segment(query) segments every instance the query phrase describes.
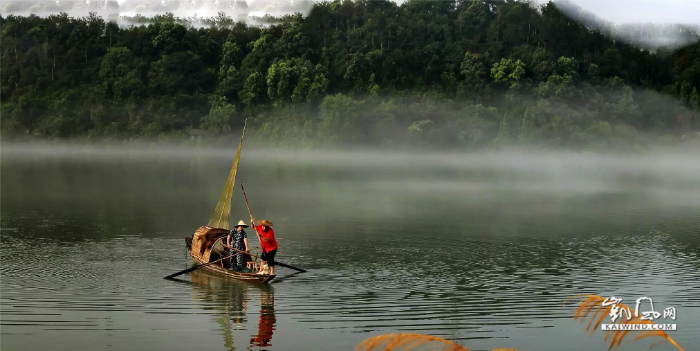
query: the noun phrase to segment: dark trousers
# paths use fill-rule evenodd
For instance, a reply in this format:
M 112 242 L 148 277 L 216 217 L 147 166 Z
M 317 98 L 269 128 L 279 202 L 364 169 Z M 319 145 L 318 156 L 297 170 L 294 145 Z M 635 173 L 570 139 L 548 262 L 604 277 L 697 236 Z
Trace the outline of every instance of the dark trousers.
M 248 255 L 234 250 L 229 249 L 229 255 L 234 255 L 228 259 L 232 267 L 236 265 L 240 267 L 245 267 L 245 266 L 247 262 Z M 240 249 L 238 250 L 245 251 L 244 249 Z
M 276 265 L 275 261 L 274 261 L 277 250 L 276 249 L 268 252 L 267 253 L 264 249 L 260 259 L 264 261 L 269 265 L 267 266 L 273 267 Z

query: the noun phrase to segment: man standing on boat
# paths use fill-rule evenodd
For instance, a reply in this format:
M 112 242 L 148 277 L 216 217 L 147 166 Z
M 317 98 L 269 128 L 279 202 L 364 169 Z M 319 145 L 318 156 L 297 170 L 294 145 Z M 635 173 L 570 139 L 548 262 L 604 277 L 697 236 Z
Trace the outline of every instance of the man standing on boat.
M 255 226 L 255 222 L 253 218 L 250 219 L 261 240 L 261 248 L 262 252 L 261 259 L 262 263 L 259 274 L 267 274 L 274 275 L 275 267 L 276 264 L 274 260 L 277 250 L 277 244 L 274 233 L 271 227 L 273 223 L 267 220 L 263 220 L 259 221 L 257 226 Z
M 227 247 L 229 248 L 233 247 L 234 248 L 242 251 L 249 252 L 248 242 L 246 233 L 243 229 L 249 227 L 241 219 L 235 228 L 230 231 L 227 240 Z M 231 258 L 231 265 L 234 269 L 234 261 L 239 268 L 245 268 L 245 254 L 231 249 L 231 254 L 236 255 Z

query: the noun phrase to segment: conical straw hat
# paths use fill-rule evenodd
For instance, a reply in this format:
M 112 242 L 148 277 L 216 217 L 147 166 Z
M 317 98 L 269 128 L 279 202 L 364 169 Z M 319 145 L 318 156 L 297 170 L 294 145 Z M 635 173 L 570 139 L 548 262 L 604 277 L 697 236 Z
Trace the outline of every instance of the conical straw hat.
M 240 220 L 236 226 L 243 226 L 245 228 L 250 227 L 243 222 L 245 221 Z
M 265 226 L 269 226 L 269 227 L 273 226 L 273 223 L 265 219 L 258 221 L 258 225 Z

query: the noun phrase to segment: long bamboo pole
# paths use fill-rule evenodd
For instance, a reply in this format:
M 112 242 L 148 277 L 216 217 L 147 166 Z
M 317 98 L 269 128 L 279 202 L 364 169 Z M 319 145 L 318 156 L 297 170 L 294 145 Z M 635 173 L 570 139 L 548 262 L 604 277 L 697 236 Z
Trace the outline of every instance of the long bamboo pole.
M 257 237 L 258 238 L 261 249 L 262 249 L 262 245 L 260 236 L 255 227 L 254 218 L 248 202 L 242 182 L 240 182 L 241 187 L 245 202 L 250 216 L 251 226 L 255 232 Z
M 210 265 L 221 261 L 229 258 L 234 256 L 236 255 L 231 255 L 214 261 L 202 264 L 183 270 L 165 277 L 163 278 L 165 279 L 169 279 L 189 272 L 193 271 L 202 267 Z
M 299 271 L 300 272 L 307 272 L 306 270 L 296 267 L 277 261 L 275 261 L 276 263 L 277 264 L 283 267 L 284 267 Z M 245 251 L 230 247 L 230 249 L 240 253 L 246 254 L 256 258 L 260 258 L 259 256 L 245 252 Z

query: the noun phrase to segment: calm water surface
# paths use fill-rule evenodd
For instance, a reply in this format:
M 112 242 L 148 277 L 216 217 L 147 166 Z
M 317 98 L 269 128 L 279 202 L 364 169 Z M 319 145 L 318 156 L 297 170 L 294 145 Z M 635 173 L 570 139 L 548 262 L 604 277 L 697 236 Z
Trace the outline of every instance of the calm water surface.
M 427 333 L 453 340 L 473 350 L 511 347 L 523 350 L 607 350 L 601 334 L 591 338 L 573 317 L 573 305 L 561 305 L 568 296 L 584 293 L 621 297 L 630 305 L 640 296 L 653 297 L 656 309 L 676 307 L 678 330 L 669 334 L 687 350 L 700 349 L 700 157 L 650 157 L 638 159 L 554 154 L 528 155 L 415 156 L 390 154 L 276 154 L 244 150 L 237 181 L 244 181 L 254 215 L 274 221 L 279 244 L 278 260 L 310 270 L 302 275 L 279 267 L 277 280 L 267 287 L 233 282 L 197 271 L 169 282 L 161 277 L 190 266 L 183 239 L 209 220 L 227 175 L 234 152 L 212 152 L 80 153 L 4 146 L 2 157 L 0 341 L 1 350 L 350 350 L 369 336 L 395 332 Z M 233 203 L 233 220 L 248 218 L 239 189 Z M 646 346 L 643 341 L 629 344 L 620 350 L 636 350 Z

